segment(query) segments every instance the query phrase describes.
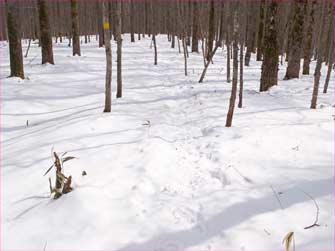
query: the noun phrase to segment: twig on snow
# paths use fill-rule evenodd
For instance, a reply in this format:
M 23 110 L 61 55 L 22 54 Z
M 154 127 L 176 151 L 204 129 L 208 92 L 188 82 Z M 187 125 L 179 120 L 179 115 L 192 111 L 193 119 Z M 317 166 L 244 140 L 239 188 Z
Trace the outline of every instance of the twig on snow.
M 320 209 L 316 201 L 311 195 L 299 188 L 298 189 L 302 192 L 314 202 L 316 209 L 316 214 L 315 221 L 310 225 L 303 228 L 305 229 L 309 229 L 316 226 L 321 226 L 318 223 Z
M 279 197 L 278 196 L 277 192 L 275 190 L 272 185 L 270 187 L 272 190 L 280 206 L 282 210 L 284 209 Z

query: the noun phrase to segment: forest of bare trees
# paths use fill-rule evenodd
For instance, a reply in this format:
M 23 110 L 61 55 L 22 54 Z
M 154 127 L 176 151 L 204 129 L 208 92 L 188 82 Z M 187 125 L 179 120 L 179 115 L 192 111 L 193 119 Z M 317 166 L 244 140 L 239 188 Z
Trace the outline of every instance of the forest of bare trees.
M 0 2 L 0 117 L 1 122 L 0 209 L 0 250 L 199 250 L 334 250 L 334 94 L 334 0 L 5 0 Z
M 326 93 L 329 83 L 329 77 L 332 71 L 334 50 L 333 31 L 333 16 L 334 8 L 333 1 L 302 0 L 286 1 L 213 1 L 179 1 L 149 0 L 135 1 L 131 0 L 121 1 L 108 0 L 100 1 L 57 0 L 53 1 L 40 0 L 36 1 L 32 0 L 22 1 L 9 0 L 0 3 L 1 17 L 0 40 L 8 40 L 10 47 L 11 76 L 24 77 L 22 58 L 21 39 L 38 40 L 42 55 L 42 63 L 58 64 L 54 61 L 52 43 L 66 40 L 74 55 L 81 56 L 80 44 L 89 42 L 93 39 L 99 40 L 99 46 L 105 46 L 107 62 L 106 87 L 106 96 L 110 95 L 111 64 L 109 39 L 117 40 L 117 98 L 122 97 L 122 34 L 131 33 L 131 42 L 136 42 L 135 33 L 138 40 L 146 36 L 151 37 L 154 49 L 153 64 L 159 64 L 159 49 L 156 44 L 156 34 L 165 34 L 173 49 L 178 44 L 179 52 L 184 54 L 185 75 L 187 75 L 187 62 L 190 52 L 203 54 L 204 69 L 199 82 L 204 80 L 207 68 L 215 61 L 215 53 L 219 47 L 227 47 L 227 82 L 230 82 L 232 59 L 232 93 L 226 126 L 231 125 L 237 90 L 239 89 L 239 107 L 242 107 L 243 89 L 243 67 L 249 67 L 251 54 L 256 53 L 257 61 L 263 61 L 261 70 L 260 91 L 266 91 L 278 82 L 278 63 L 283 64 L 283 60 L 287 61 L 285 80 L 299 78 L 299 74 L 314 74 L 314 86 L 310 108 L 316 108 L 319 85 L 323 84 L 323 92 Z M 320 83 L 320 70 L 324 62 L 328 69 L 325 83 Z M 309 68 L 312 59 L 318 62 L 314 73 Z M 106 106 L 111 106 L 110 97 L 106 97 Z M 105 107 L 105 111 L 110 111 L 111 107 Z M 303 58 L 303 64 L 300 68 L 300 63 Z M 240 83 L 238 87 L 238 75 Z

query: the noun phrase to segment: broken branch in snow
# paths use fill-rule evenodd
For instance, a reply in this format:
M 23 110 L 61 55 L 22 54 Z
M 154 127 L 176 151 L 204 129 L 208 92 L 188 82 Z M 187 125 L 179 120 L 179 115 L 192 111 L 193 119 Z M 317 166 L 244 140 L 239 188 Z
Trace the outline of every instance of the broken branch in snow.
M 249 178 L 245 176 L 236 168 L 232 166 L 230 167 L 233 168 L 238 175 L 241 176 L 244 181 L 251 184 L 254 182 Z
M 315 222 L 314 220 L 313 224 L 310 225 L 305 227 L 304 229 L 309 229 L 316 226 L 321 226 L 318 224 L 319 212 L 320 210 L 318 205 L 315 199 L 309 194 L 301 189 L 298 189 L 302 192 L 314 202 L 316 209 L 316 213 Z
M 284 209 L 281 202 L 279 197 L 278 196 L 277 192 L 275 190 L 272 185 L 270 187 L 272 190 L 280 206 L 282 210 Z

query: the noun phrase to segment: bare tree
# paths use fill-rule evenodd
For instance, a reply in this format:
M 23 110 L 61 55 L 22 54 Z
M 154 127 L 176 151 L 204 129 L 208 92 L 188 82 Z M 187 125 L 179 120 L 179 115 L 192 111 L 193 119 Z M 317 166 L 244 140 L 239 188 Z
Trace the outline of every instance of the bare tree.
M 258 7 L 258 5 L 254 2 L 248 2 L 247 5 L 247 9 L 246 16 L 247 20 L 246 29 L 246 46 L 247 48 L 245 56 L 245 66 L 249 66 L 250 62 L 251 54 L 253 51 L 255 46 L 256 26 L 256 20 L 257 20 L 254 16 L 257 11 L 256 7 Z
M 230 9 L 230 4 L 228 1 L 226 5 L 225 4 L 226 16 L 227 16 L 226 21 L 227 25 L 226 40 L 227 59 L 226 68 L 226 78 L 227 83 L 229 83 L 231 82 L 230 71 L 231 73 L 230 66 L 230 57 L 231 59 L 230 50 L 231 52 L 230 45 Z
M 206 63 L 204 69 L 198 82 L 201 83 L 203 82 L 205 75 L 212 59 L 216 52 L 219 46 L 219 44 L 220 43 L 216 42 L 216 45 L 214 49 L 211 54 L 210 58 L 209 59 Z
M 294 13 L 292 25 L 290 34 L 289 47 L 288 63 L 286 71 L 285 80 L 295 78 L 299 78 L 300 66 L 301 51 L 303 38 L 303 27 L 304 15 L 303 17 L 304 10 L 304 6 L 307 0 L 294 0 L 293 9 L 294 7 Z
M 122 39 L 121 35 L 122 31 L 121 14 L 121 1 L 119 0 L 117 1 L 116 2 L 116 16 L 115 20 L 116 24 L 116 30 L 117 50 L 117 92 L 116 96 L 117 98 L 121 98 L 122 96 Z
M 330 21 L 329 30 L 329 35 L 330 33 L 329 40 L 330 40 L 329 43 L 330 45 L 328 53 L 328 68 L 325 82 L 324 86 L 323 93 L 327 93 L 331 72 L 334 66 L 334 32 L 333 27 L 334 23 L 333 16 L 332 16 Z
M 317 40 L 317 50 L 318 48 L 317 63 L 315 68 L 314 77 L 314 83 L 312 97 L 310 109 L 316 109 L 317 103 L 319 85 L 321 74 L 321 70 L 323 59 L 322 54 L 323 56 L 323 50 L 324 46 L 322 44 L 323 34 L 325 30 L 326 16 L 327 16 L 326 11 L 328 6 L 326 2 L 324 2 L 323 5 L 321 16 L 322 20 L 320 23 L 318 35 Z M 330 12 L 331 17 L 333 18 L 333 12 Z
M 234 12 L 233 35 L 233 78 L 232 87 L 229 105 L 229 109 L 227 114 L 226 123 L 226 127 L 231 127 L 232 123 L 233 116 L 235 104 L 237 90 L 238 72 L 238 32 L 239 28 L 237 11 L 236 8 Z
M 51 31 L 50 28 L 49 19 L 46 0 L 38 0 L 39 15 L 40 31 L 40 39 L 42 51 L 42 64 L 43 64 L 47 63 L 54 64 L 53 54 L 52 43 Z
M 207 61 L 209 61 L 212 53 L 213 48 L 214 34 L 214 0 L 210 0 L 209 15 L 208 33 L 207 46 L 207 52 L 206 57 Z
M 111 112 L 111 88 L 112 68 L 112 60 L 111 45 L 110 40 L 109 23 L 109 19 L 107 3 L 103 1 L 102 6 L 103 17 L 102 20 L 103 22 L 104 36 L 106 59 L 106 68 L 105 89 L 105 105 L 104 112 Z
M 266 11 L 265 24 L 265 30 L 263 44 L 263 57 L 261 77 L 260 91 L 267 91 L 272 85 L 277 85 L 278 79 L 278 61 L 279 51 L 277 39 L 277 32 L 276 25 L 278 2 L 275 0 L 271 0 L 268 4 Z
M 105 35 L 104 37 L 103 21 L 104 23 L 103 18 L 104 14 L 102 13 L 105 11 L 107 11 L 107 14 L 109 17 L 108 12 L 108 8 L 107 3 L 106 3 L 102 5 L 101 2 L 97 1 L 96 3 L 97 21 L 98 30 L 99 42 L 99 47 L 103 47 L 104 43 L 105 43 L 104 41 Z M 107 10 L 102 10 L 102 8 L 106 9 Z M 109 21 L 109 19 L 106 20 Z
M 15 1 L 10 1 L 6 0 L 5 5 L 6 3 L 7 21 L 7 28 L 9 44 L 10 58 L 10 71 L 11 69 L 10 77 L 19 77 L 23 79 L 24 79 L 24 75 L 23 62 L 22 52 L 21 39 L 19 33 L 18 13 L 18 9 L 16 7 L 17 2 Z
M 239 97 L 238 108 L 242 108 L 243 101 L 243 56 L 245 40 L 246 26 L 247 16 L 246 3 L 242 2 L 241 4 L 241 8 L 240 9 L 242 18 L 241 19 L 240 39 L 240 71 L 239 78 L 240 82 L 239 89 Z
M 135 16 L 134 8 L 134 4 L 133 0 L 130 0 L 130 28 L 131 42 L 135 42 L 134 31 L 134 25 L 135 27 L 134 20 L 135 22 L 134 14 Z M 140 36 L 139 37 L 140 39 Z
M 264 27 L 265 7 L 265 0 L 261 0 L 260 6 L 259 17 L 258 33 L 257 38 L 257 50 L 256 59 L 257 61 L 261 61 L 262 60 L 263 52 L 263 39 L 264 33 L 263 35 Z
M 73 52 L 73 56 L 77 55 L 80 56 L 81 56 L 80 48 L 79 31 L 79 27 L 78 8 L 78 4 L 77 0 L 71 0 L 71 9 L 72 27 L 72 40 L 73 40 L 72 44 Z
M 154 65 L 157 65 L 157 52 L 156 35 L 155 25 L 154 18 L 153 3 L 151 0 L 150 4 L 151 16 L 151 22 L 152 36 L 152 40 L 154 47 Z M 179 39 L 178 42 L 179 44 Z
M 193 14 L 192 31 L 192 47 L 191 51 L 194 52 L 198 52 L 198 25 L 199 27 L 198 20 L 199 13 L 198 8 L 198 3 L 197 1 L 193 1 Z
M 317 4 L 317 2 L 318 1 L 314 0 L 311 2 L 306 2 L 308 3 L 312 6 L 310 6 L 310 11 L 308 16 L 307 19 L 308 25 L 307 23 L 306 37 L 304 42 L 304 46 L 303 50 L 304 54 L 303 67 L 303 74 L 305 75 L 309 75 L 309 67 L 311 59 L 312 49 L 312 45 L 313 33 L 315 22 L 315 12 Z

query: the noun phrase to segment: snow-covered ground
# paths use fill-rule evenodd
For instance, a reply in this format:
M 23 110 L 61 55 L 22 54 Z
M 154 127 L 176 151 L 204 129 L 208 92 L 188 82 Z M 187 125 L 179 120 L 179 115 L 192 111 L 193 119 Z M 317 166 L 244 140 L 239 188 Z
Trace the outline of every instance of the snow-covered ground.
M 309 109 L 313 85 L 313 74 L 293 80 L 283 81 L 286 65 L 280 66 L 279 85 L 264 93 L 259 93 L 260 65 L 253 56 L 250 66 L 244 69 L 245 90 L 243 109 L 236 108 L 232 128 L 225 128 L 231 85 L 226 80 L 226 53 L 219 49 L 203 83 L 197 82 L 204 66 L 201 54 L 190 54 L 188 76 L 184 76 L 183 55 L 171 48 L 166 36 L 158 36 L 158 66 L 153 65 L 154 56 L 149 37 L 131 44 L 125 35 L 123 46 L 123 99 L 115 99 L 116 81 L 115 44 L 113 40 L 113 96 L 112 113 L 103 114 L 104 95 L 105 57 L 104 48 L 98 48 L 96 41 L 82 45 L 82 57 L 74 57 L 66 42 L 54 45 L 55 65 L 41 65 L 41 53 L 36 44 L 32 44 L 28 57 L 24 59 L 26 79 L 9 78 L 9 56 L 7 43 L 1 43 L 1 240 L 2 250 L 235 250 L 283 250 L 282 239 L 290 231 L 295 232 L 295 250 L 334 250 L 333 165 L 334 146 L 333 89 L 334 78 L 332 75 L 328 94 L 319 93 L 317 110 Z M 74 191 L 56 200 L 50 199 L 48 175 L 54 179 L 54 170 L 46 176 L 42 176 L 52 163 L 51 149 L 67 153 L 78 158 L 65 163 L 65 173 L 73 177 Z M 303 229 L 314 222 L 317 210 L 313 198 L 319 207 L 318 227 Z M 323 86 L 326 70 L 323 66 L 320 90 Z M 87 172 L 87 176 L 81 176 L 83 169 Z M 315 61 L 310 68 L 314 73 Z M 23 52 L 28 46 L 24 42 Z

